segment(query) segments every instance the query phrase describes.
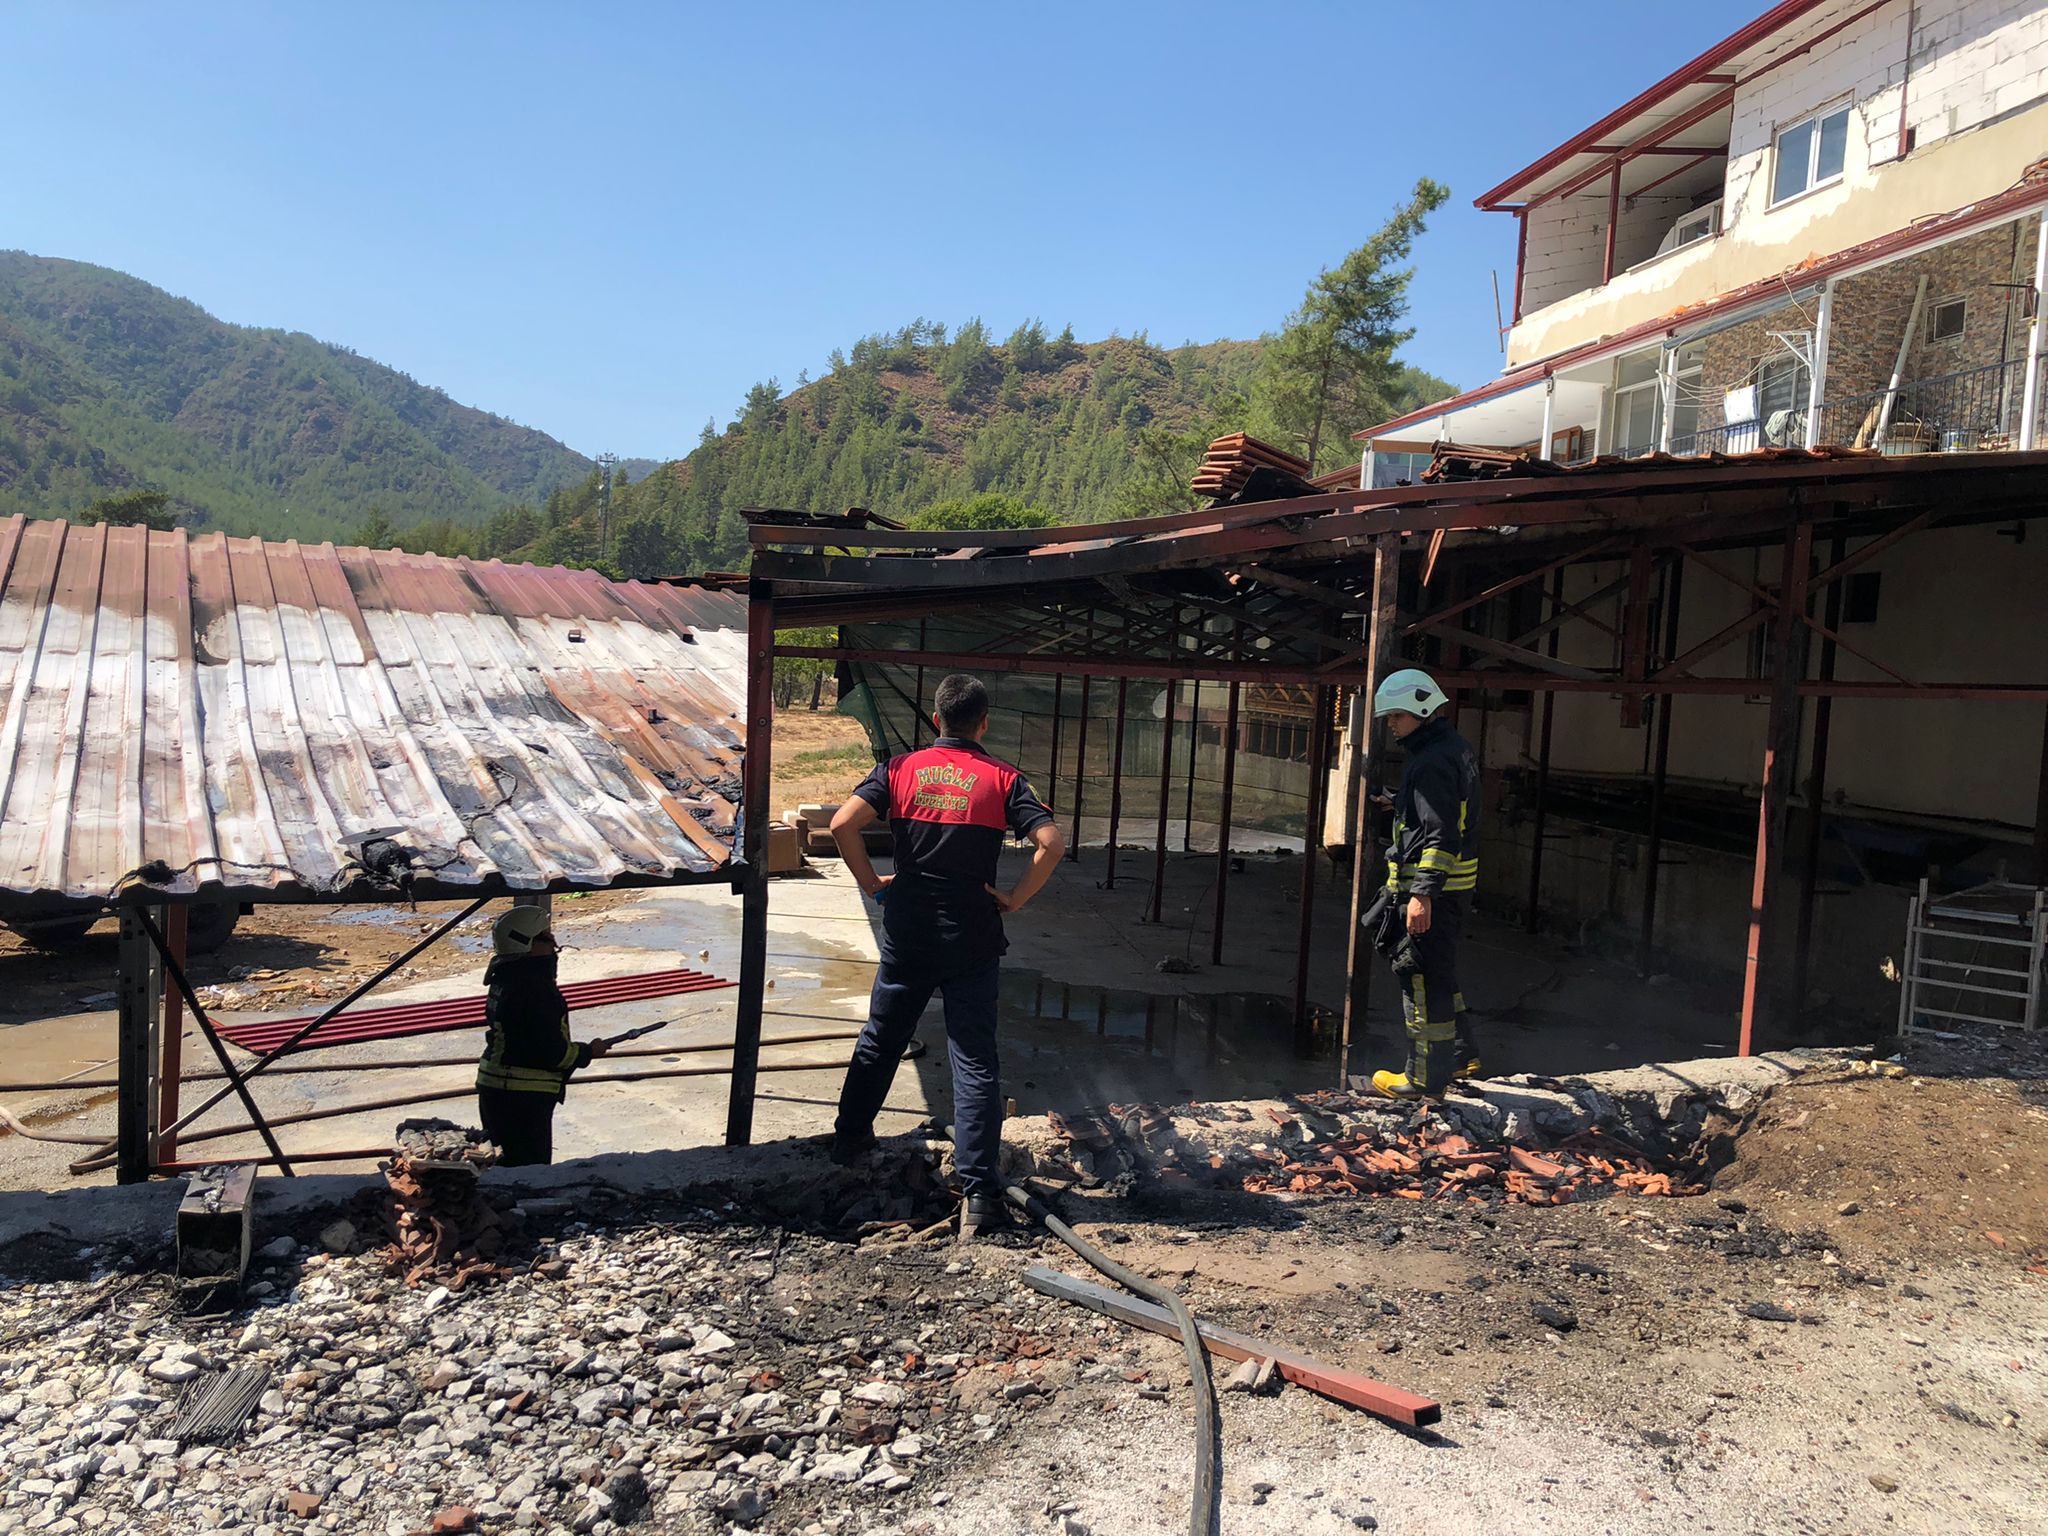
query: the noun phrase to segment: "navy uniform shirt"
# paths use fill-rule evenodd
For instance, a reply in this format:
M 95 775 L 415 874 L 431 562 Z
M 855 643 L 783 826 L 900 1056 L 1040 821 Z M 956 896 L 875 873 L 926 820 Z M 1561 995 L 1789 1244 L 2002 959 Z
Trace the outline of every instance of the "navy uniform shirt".
M 1007 947 L 999 909 L 985 887 L 995 882 L 998 857 L 1007 833 L 1025 839 L 1053 818 L 1018 768 L 993 757 L 971 740 L 941 736 L 930 746 L 880 763 L 853 793 L 890 822 L 894 844 L 894 877 L 883 894 L 885 936 L 892 948 L 949 963 L 974 964 L 999 957 Z

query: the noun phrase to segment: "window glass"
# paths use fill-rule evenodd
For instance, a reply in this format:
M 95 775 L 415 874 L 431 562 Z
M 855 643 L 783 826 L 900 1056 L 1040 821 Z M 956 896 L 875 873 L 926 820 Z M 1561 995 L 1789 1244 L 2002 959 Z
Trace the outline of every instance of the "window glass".
M 1661 355 L 1661 349 L 1651 349 L 1621 358 L 1618 363 L 1616 381 L 1617 387 L 1625 387 L 1655 380 Z
M 1779 136 L 1772 199 L 1775 204 L 1806 189 L 1814 126 L 1810 120 L 1787 130 Z
M 1939 341 L 1957 338 L 1964 334 L 1966 319 L 1966 300 L 1958 299 L 1937 304 L 1933 309 L 1930 327 L 1930 340 Z
M 1843 174 L 1849 113 L 1845 107 L 1820 120 L 1818 153 L 1815 163 L 1814 184 L 1832 179 Z

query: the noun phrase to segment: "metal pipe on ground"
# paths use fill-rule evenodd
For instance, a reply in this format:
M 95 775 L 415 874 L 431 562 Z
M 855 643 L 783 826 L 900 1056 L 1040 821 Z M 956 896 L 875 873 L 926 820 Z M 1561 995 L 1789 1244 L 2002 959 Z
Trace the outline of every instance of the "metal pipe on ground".
M 1179 1328 L 1187 1355 L 1196 1402 L 1197 1422 L 1196 1475 L 1190 1513 L 1191 1536 L 1212 1536 L 1220 1530 L 1220 1429 L 1207 1353 L 1199 1326 L 1180 1294 L 1116 1262 L 1058 1218 L 1042 1200 L 1020 1184 L 1007 1184 L 1003 1190 L 1008 1202 L 1042 1224 L 1090 1265 L 1133 1292 L 1165 1309 Z M 934 1134 L 953 1141 L 953 1128 L 948 1122 L 933 1121 Z

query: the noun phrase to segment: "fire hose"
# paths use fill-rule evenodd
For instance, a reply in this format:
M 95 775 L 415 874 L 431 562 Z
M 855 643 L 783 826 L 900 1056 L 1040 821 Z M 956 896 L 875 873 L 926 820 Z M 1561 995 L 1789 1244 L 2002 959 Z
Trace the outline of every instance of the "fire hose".
M 1005 1184 L 1004 1193 L 1009 1203 L 1039 1222 L 1099 1272 L 1168 1311 L 1179 1328 L 1186 1351 L 1196 1410 L 1196 1473 L 1190 1511 L 1190 1536 L 1211 1536 L 1220 1529 L 1219 1423 L 1207 1351 L 1197 1323 L 1180 1294 L 1116 1262 L 1060 1219 L 1040 1198 L 1018 1183 Z M 952 1124 L 934 1120 L 935 1133 L 949 1142 L 954 1139 Z

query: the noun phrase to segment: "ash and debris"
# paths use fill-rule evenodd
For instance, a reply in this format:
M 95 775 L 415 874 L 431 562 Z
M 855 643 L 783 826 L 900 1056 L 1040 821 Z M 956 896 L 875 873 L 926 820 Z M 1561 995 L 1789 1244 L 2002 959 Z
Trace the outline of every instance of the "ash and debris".
M 281 1235 L 259 1250 L 241 1314 L 211 1320 L 179 1317 L 163 1278 L 27 1284 L 0 1301 L 0 1532 L 155 1531 L 265 1533 L 305 1530 L 409 1532 L 480 1529 L 725 1531 L 733 1527 L 832 1533 L 914 1495 L 935 1459 L 1015 1433 L 1076 1378 L 1129 1370 L 1092 1315 L 1050 1304 L 930 1243 L 859 1244 L 760 1224 L 736 1207 L 681 1207 L 652 1220 L 648 1201 L 620 1195 L 581 1221 L 562 1199 L 526 1199 L 504 1214 L 505 1254 L 525 1257 L 495 1284 L 471 1269 L 466 1290 L 407 1288 L 381 1251 L 329 1253 L 323 1244 L 356 1248 L 353 1223 L 332 1221 L 312 1243 Z M 173 1435 L 180 1395 L 221 1372 L 256 1369 L 269 1377 L 240 1438 L 222 1446 Z M 562 1235 L 521 1244 L 519 1232 L 544 1222 Z
M 1162 1461 L 1109 1480 L 1071 1459 L 1084 1425 L 1107 1447 L 1182 1444 L 1190 1411 L 1179 1346 L 1029 1292 L 1017 1273 L 1031 1259 L 1085 1274 L 1066 1249 L 1030 1231 L 964 1249 L 940 1238 L 949 1201 L 936 1148 L 904 1138 L 854 1176 L 830 1168 L 659 1197 L 602 1183 L 539 1196 L 484 1178 L 454 1230 L 494 1234 L 488 1267 L 473 1267 L 471 1242 L 401 1251 L 386 1243 L 395 1187 L 366 1189 L 340 1220 L 331 1207 L 262 1242 L 240 1309 L 214 1318 L 180 1312 L 166 1239 L 81 1254 L 53 1242 L 8 1255 L 3 1267 L 42 1274 L 0 1290 L 0 1532 L 214 1536 L 485 1531 L 873 1533 L 1169 1529 L 1184 1513 L 1184 1474 Z M 1646 1112 L 1712 1142 L 1732 1096 L 1643 1105 L 1599 1085 L 1495 1084 L 1444 1112 L 1306 1098 L 1281 1106 L 1207 1104 L 1093 1116 L 1081 1137 L 1011 1121 L 1009 1152 L 1087 1237 L 1186 1295 L 1198 1314 L 1443 1400 L 1449 1443 L 1503 1423 L 1601 1423 L 1585 1452 L 1659 1498 L 1721 1487 L 1723 1511 L 1764 1507 L 1783 1493 L 1751 1479 L 1784 1461 L 1798 1418 L 1764 1410 L 1749 1374 L 1853 1394 L 1860 1427 L 1840 1447 L 1867 1499 L 1932 1497 L 1926 1458 L 1988 1470 L 1987 1498 L 2046 1448 L 2012 1255 L 1975 1253 L 1960 1266 L 1842 1248 L 1854 1202 L 1841 1202 L 1836 1232 L 1785 1221 L 1773 1190 L 1713 1188 L 1684 1200 L 1627 1193 L 1554 1205 L 1507 1198 L 1386 1198 L 1376 1189 L 1249 1189 L 1277 1148 L 1302 1167 L 1366 1135 L 1415 1137 L 1425 1116 L 1448 1116 L 1461 1136 L 1543 1157 L 1590 1132 L 1642 1134 Z M 1261 1425 L 1255 1475 L 1226 1450 L 1227 1527 L 1255 1509 L 1307 1531 L 1372 1528 L 1398 1506 L 1325 1481 L 1330 1457 L 1412 1446 L 1384 1424 L 1291 1387 L 1269 1402 L 1253 1374 L 1222 1402 L 1227 1438 Z M 1711 1182 L 1712 1169 L 1647 1134 L 1659 1171 Z M 245 1389 L 264 1377 L 244 1422 L 188 1411 Z M 1574 1471 L 1561 1463 L 1511 1504 L 1544 1501 Z M 1271 1458 L 1285 1454 L 1311 1483 L 1274 1489 Z

